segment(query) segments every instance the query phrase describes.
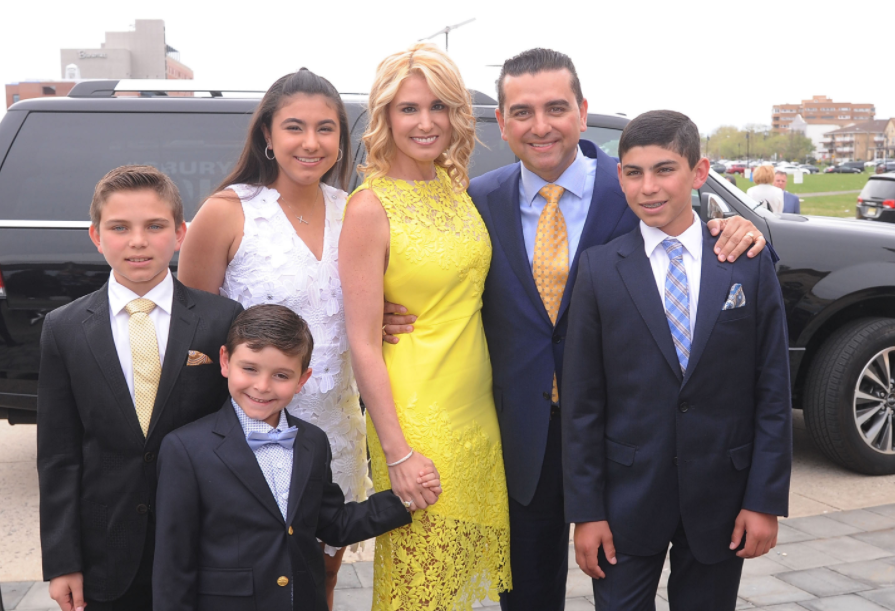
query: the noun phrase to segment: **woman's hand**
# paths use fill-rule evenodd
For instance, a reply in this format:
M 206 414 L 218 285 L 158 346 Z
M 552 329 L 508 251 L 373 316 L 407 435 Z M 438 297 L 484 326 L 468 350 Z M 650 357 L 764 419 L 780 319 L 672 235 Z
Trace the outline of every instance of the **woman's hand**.
M 425 482 L 421 481 L 429 473 L 434 473 L 437 478 L 437 471 L 432 461 L 417 451 L 410 458 L 403 462 L 388 469 L 392 490 L 403 502 L 411 502 L 411 508 L 415 510 L 424 509 L 436 502 L 440 491 L 436 493 L 432 487 L 424 486 Z

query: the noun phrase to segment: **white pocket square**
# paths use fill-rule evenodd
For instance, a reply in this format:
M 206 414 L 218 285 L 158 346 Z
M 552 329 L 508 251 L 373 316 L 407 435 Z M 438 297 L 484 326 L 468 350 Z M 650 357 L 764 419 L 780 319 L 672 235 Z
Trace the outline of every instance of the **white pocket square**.
M 722 310 L 728 310 L 742 307 L 746 305 L 745 297 L 741 283 L 736 283 L 731 286 L 728 297 L 724 304 Z

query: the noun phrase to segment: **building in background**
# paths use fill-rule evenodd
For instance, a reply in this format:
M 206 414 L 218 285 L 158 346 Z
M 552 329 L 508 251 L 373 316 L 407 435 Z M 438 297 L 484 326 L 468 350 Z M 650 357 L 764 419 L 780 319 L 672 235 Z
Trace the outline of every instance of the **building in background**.
M 82 79 L 193 79 L 193 71 L 180 62 L 179 52 L 166 43 L 164 20 L 135 20 L 133 31 L 121 32 L 105 32 L 105 42 L 96 49 L 82 48 L 61 50 L 61 71 L 64 77 L 75 65 Z
M 825 96 L 814 96 L 809 100 L 804 100 L 799 104 L 781 104 L 773 106 L 772 121 L 772 129 L 777 132 L 784 132 L 789 130 L 793 120 L 799 114 L 807 124 L 830 124 L 842 127 L 855 123 L 873 120 L 875 116 L 875 108 L 873 104 L 858 104 L 842 102 L 835 102 Z
M 62 80 L 28 80 L 6 85 L 6 107 L 25 99 L 67 95 L 79 79 L 193 79 L 193 71 L 180 61 L 180 52 L 166 43 L 164 20 L 136 20 L 132 31 L 122 32 L 105 32 L 105 41 L 96 49 L 81 48 L 60 50 Z M 173 93 L 170 95 L 191 95 L 188 93 Z
M 839 128 L 840 126 L 836 124 L 821 123 L 809 124 L 797 113 L 789 125 L 789 132 L 798 132 L 809 138 L 814 146 L 814 152 L 812 155 L 818 160 L 829 160 L 829 153 L 826 142 L 829 138 L 826 134 Z
M 881 160 L 885 158 L 891 158 L 895 148 L 895 118 L 886 120 L 876 120 L 858 123 L 826 133 L 821 145 L 826 150 L 827 158 L 834 162 Z

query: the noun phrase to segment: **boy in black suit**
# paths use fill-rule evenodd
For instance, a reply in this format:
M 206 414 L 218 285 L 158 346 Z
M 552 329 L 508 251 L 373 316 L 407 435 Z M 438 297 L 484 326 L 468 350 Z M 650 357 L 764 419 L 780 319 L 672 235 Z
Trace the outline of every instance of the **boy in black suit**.
M 219 355 L 231 396 L 217 413 L 175 431 L 164 440 L 159 458 L 158 529 L 154 581 L 154 604 L 157 611 L 313 609 L 327 611 L 323 556 L 317 537 L 331 545 L 346 546 L 411 522 L 410 507 L 390 491 L 378 492 L 362 503 L 346 503 L 342 491 L 332 480 L 330 447 L 324 431 L 287 413 L 284 408 L 312 374 L 309 365 L 313 343 L 307 324 L 290 309 L 279 305 L 257 305 L 239 314 Z M 441 492 L 436 472 L 420 473 L 420 480 L 437 494 Z
M 596 609 L 603 611 L 651 611 L 669 544 L 671 569 L 667 592 L 672 611 L 734 611 L 744 558 L 760 557 L 776 545 L 778 516 L 787 514 L 791 461 L 791 411 L 786 326 L 782 296 L 770 252 L 719 264 L 712 251 L 716 241 L 693 211 L 691 192 L 702 187 L 708 177 L 709 161 L 701 157 L 698 129 L 686 116 L 669 110 L 643 113 L 626 126 L 619 143 L 618 176 L 628 204 L 641 221 L 638 228 L 608 244 L 584 251 L 571 303 L 563 385 L 563 463 L 566 519 L 575 523 L 576 561 L 593 580 Z
M 156 472 L 155 460 L 163 437 L 176 428 L 215 411 L 226 395 L 226 384 L 214 360 L 232 322 L 243 307 L 233 301 L 185 287 L 174 278 L 167 267 L 186 234 L 182 204 L 176 185 L 166 176 L 151 166 L 123 166 L 108 173 L 97 185 L 90 208 L 90 236 L 113 270 L 106 286 L 48 314 L 42 329 L 37 421 L 41 535 L 44 578 L 50 581 L 50 594 L 63 611 L 82 610 L 87 603 L 91 611 L 138 611 L 151 609 L 151 574 L 154 544 Z

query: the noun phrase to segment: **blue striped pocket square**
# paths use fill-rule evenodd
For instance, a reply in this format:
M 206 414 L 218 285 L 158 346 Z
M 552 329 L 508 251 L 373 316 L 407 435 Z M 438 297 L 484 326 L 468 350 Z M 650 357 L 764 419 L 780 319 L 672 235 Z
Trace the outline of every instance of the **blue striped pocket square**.
M 742 307 L 746 305 L 745 297 L 741 283 L 736 283 L 731 286 L 728 297 L 724 304 L 722 310 L 727 310 Z

